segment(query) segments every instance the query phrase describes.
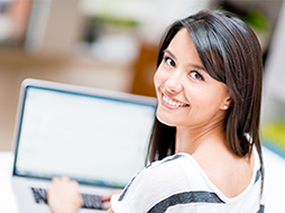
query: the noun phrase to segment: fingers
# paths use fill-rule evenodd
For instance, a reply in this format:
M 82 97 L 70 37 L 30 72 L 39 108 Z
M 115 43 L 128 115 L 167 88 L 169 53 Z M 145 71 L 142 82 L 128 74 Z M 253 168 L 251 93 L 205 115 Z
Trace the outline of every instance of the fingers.
M 64 176 L 62 177 L 55 177 L 52 179 L 53 185 L 48 188 L 47 191 L 48 198 L 48 202 L 53 213 L 54 212 L 75 212 L 81 207 L 83 203 L 83 199 L 81 195 L 79 194 L 78 190 L 78 186 L 79 184 L 75 181 L 70 181 L 69 177 Z
M 60 182 L 60 178 L 58 177 L 54 177 L 53 176 L 52 181 L 54 184 Z
M 122 191 L 122 189 L 119 189 L 115 190 L 106 195 L 100 197 L 100 198 L 103 203 L 103 208 L 105 209 L 109 209 L 111 206 L 110 200 L 112 196 L 116 194 L 120 194 Z
M 79 206 L 83 206 L 84 202 L 84 200 L 81 194 L 79 193 L 78 192 L 79 200 Z
M 103 209 L 107 210 L 107 209 L 111 208 L 111 204 L 110 201 L 107 201 L 103 203 L 102 204 Z
M 105 201 L 106 201 L 110 200 L 112 195 L 108 194 L 108 195 L 101 196 L 100 199 L 100 200 L 104 202 Z
M 110 209 L 108 209 L 107 213 L 114 213 L 111 207 Z
M 66 182 L 70 181 L 69 177 L 65 176 L 59 177 L 56 176 L 52 178 L 52 182 Z
M 111 199 L 112 195 L 119 194 L 122 192 L 122 189 L 118 189 L 111 192 L 111 193 L 100 197 L 101 201 L 105 202 L 103 201 L 109 201 Z
M 63 176 L 61 177 L 62 181 L 67 182 L 70 180 L 69 177 L 65 176 Z
M 60 177 L 54 177 L 52 178 L 52 182 L 55 184 L 65 183 L 69 183 L 76 187 L 80 186 L 79 185 L 77 181 L 71 180 L 68 178 L 70 177 L 64 176 Z

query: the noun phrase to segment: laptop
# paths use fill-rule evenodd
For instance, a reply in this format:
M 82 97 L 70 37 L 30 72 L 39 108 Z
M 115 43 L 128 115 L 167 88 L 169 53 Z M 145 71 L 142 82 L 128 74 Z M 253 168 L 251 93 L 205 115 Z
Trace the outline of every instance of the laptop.
M 104 212 L 98 197 L 119 188 L 123 188 L 133 176 L 137 174 L 145 165 L 145 159 L 149 139 L 155 116 L 156 104 L 155 98 L 102 90 L 33 79 L 27 79 L 22 82 L 21 87 L 14 133 L 14 159 L 12 179 L 12 185 L 20 213 L 51 212 L 47 203 L 46 189 L 51 185 L 51 178 L 55 176 L 67 176 L 80 183 L 79 191 L 84 199 L 84 204 L 78 213 L 91 212 Z

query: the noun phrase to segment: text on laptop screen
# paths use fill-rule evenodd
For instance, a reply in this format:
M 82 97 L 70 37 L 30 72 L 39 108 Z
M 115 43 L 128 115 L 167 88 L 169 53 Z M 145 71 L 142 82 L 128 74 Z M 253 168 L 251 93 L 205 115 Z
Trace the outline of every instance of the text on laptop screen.
M 144 162 L 149 138 L 154 119 L 155 105 L 140 104 L 133 102 L 87 95 L 72 93 L 29 86 L 26 91 L 20 130 L 16 166 L 15 172 L 20 175 L 47 178 L 57 175 L 66 175 L 81 182 L 123 187 L 138 171 L 144 167 Z

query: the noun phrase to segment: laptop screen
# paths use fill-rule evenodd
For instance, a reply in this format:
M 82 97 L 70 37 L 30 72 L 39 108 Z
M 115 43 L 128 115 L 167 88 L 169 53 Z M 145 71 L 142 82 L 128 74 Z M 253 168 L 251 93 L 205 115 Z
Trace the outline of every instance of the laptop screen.
M 69 92 L 61 90 L 43 88 L 35 86 L 26 87 L 19 130 L 15 165 L 14 166 L 14 174 L 22 176 L 45 178 L 50 178 L 56 175 L 66 175 L 82 183 L 95 184 L 116 187 L 124 187 L 133 176 L 144 167 L 146 152 L 155 114 L 155 104 L 139 102 L 87 94 Z

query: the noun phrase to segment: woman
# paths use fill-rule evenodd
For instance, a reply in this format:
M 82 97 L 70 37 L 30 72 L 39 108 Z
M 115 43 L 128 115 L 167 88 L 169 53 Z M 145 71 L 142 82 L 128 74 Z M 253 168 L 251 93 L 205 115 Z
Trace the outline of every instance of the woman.
M 149 147 L 149 159 L 151 164 L 134 177 L 120 195 L 112 195 L 111 206 L 108 212 L 215 212 L 242 212 L 259 213 L 264 211 L 262 200 L 263 176 L 263 163 L 258 132 L 259 128 L 262 79 L 262 63 L 261 48 L 255 35 L 248 25 L 231 13 L 219 11 L 202 11 L 183 20 L 177 21 L 171 26 L 162 43 L 157 60 L 157 70 L 154 79 L 158 102 L 157 115 Z M 55 186 L 48 191 L 50 206 L 54 213 L 67 212 L 75 212 L 80 206 L 81 198 L 76 191 L 77 184 L 64 179 L 55 178 Z M 63 200 L 59 201 L 64 191 L 69 195 Z

